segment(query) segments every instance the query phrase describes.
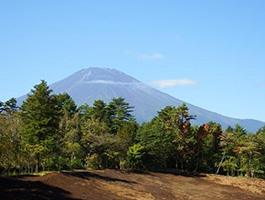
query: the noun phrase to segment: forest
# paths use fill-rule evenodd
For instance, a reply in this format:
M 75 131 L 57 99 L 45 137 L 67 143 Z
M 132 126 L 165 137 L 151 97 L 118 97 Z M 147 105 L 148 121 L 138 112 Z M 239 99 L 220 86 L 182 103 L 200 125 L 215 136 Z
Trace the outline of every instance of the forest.
M 122 97 L 114 98 L 108 104 L 100 100 L 96 100 L 92 106 L 84 105 L 78 107 L 67 93 L 55 95 L 49 88 L 46 81 L 42 80 L 40 84 L 35 85 L 25 101 L 18 107 L 15 97 L 0 103 L 0 174 L 7 175 L 29 173 L 44 171 L 54 171 L 80 169 L 127 169 L 143 171 L 155 171 L 178 170 L 194 173 L 213 173 L 234 176 L 241 176 L 265 178 L 265 126 L 260 128 L 255 134 L 249 133 L 239 125 L 222 129 L 221 125 L 214 122 L 210 122 L 200 125 L 192 125 L 191 122 L 197 118 L 189 114 L 189 108 L 184 104 L 178 107 L 168 106 L 158 112 L 156 116 L 150 121 L 139 125 L 132 114 L 133 108 Z

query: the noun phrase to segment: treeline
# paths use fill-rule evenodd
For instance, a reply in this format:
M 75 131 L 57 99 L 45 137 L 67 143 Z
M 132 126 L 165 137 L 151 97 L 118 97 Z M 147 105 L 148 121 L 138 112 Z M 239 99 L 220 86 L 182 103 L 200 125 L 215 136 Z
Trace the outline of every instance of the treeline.
M 67 94 L 54 95 L 44 80 L 40 84 L 34 86 L 27 98 L 19 108 L 14 97 L 5 103 L 0 102 L 0 174 L 40 172 L 39 171 L 46 170 L 81 169 L 79 168 L 93 169 L 116 168 L 142 170 L 164 170 L 173 169 L 196 172 L 214 173 L 255 177 L 264 177 L 265 167 L 265 127 L 261 128 L 256 134 L 251 134 L 239 125 L 223 130 L 220 124 L 212 122 L 199 126 L 191 125 L 190 121 L 195 120 L 195 116 L 190 115 L 185 104 L 178 107 L 168 106 L 162 110 L 149 122 L 139 125 L 132 115 L 133 107 L 126 103 L 124 98 L 114 98 L 109 104 L 97 99 L 92 106 L 84 105 L 77 108 L 71 97 Z

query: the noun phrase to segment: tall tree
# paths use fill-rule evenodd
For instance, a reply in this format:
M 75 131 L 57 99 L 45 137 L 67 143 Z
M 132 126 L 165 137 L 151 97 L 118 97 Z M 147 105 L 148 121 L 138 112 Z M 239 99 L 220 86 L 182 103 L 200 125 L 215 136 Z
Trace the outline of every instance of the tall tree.
M 66 113 L 70 116 L 74 115 L 77 111 L 77 107 L 74 101 L 70 96 L 70 95 L 66 93 L 62 93 L 64 94 L 54 95 L 54 96 L 56 100 L 57 110 L 59 111 L 59 115 L 61 115 L 61 116 L 65 114 Z
M 175 145 L 177 149 L 178 159 L 182 170 L 187 170 L 192 166 L 190 161 L 191 161 L 194 156 L 195 152 L 194 153 L 194 148 L 196 141 L 195 142 L 194 132 L 191 131 L 191 125 L 190 120 L 195 119 L 196 116 L 190 115 L 188 111 L 189 111 L 188 107 L 184 104 L 183 104 L 177 108 L 174 114 L 175 120 L 179 131 L 175 140 Z
M 95 100 L 93 106 L 92 111 L 91 113 L 93 118 L 100 121 L 100 122 L 104 122 L 107 123 L 109 119 L 107 113 L 107 107 L 106 109 L 107 104 L 102 100 Z
M 24 125 L 23 133 L 23 137 L 25 145 L 27 151 L 32 154 L 35 160 L 36 164 L 35 170 L 38 171 L 42 162 L 42 166 L 45 167 L 45 162 L 49 162 L 49 157 L 54 150 L 55 146 L 54 136 L 56 132 L 58 126 L 58 122 L 56 106 L 56 99 L 51 93 L 53 92 L 49 88 L 43 79 L 39 85 L 35 85 L 28 97 L 23 103 L 21 107 L 21 114 Z
M 119 141 L 115 134 L 110 134 L 110 130 L 108 126 L 104 122 L 100 122 L 92 118 L 88 120 L 83 124 L 82 129 L 82 137 L 81 141 L 84 151 L 86 158 L 86 164 L 88 168 L 98 169 L 105 168 L 113 168 L 118 166 L 119 162 Z
M 151 166 L 161 169 L 161 168 L 176 167 L 181 169 L 186 170 L 190 167 L 190 161 L 194 156 L 194 148 L 195 142 L 194 133 L 191 129 L 190 120 L 194 118 L 194 116 L 192 116 L 188 113 L 188 109 L 185 104 L 177 108 L 170 106 L 165 107 L 165 108 L 158 112 L 158 116 L 152 119 L 151 122 L 145 123 L 142 126 L 139 130 L 137 135 L 137 139 L 141 145 L 145 147 L 147 151 L 146 157 L 147 161 L 145 164 L 152 162 Z
M 2 107 L 0 104 L 0 112 L 2 111 L 3 113 L 7 118 L 12 117 L 13 114 L 18 110 L 17 101 L 15 98 L 12 98 L 10 99 L 4 103 L 2 103 Z
M 64 115 L 60 118 L 59 129 L 59 134 L 57 140 L 57 146 L 60 153 L 59 158 L 58 156 L 59 163 L 55 163 L 59 169 L 69 169 L 78 168 L 82 167 L 82 159 L 83 153 L 80 140 L 81 140 L 81 132 L 80 121 L 78 113 L 71 115 L 66 111 L 64 111 Z
M 19 170 L 21 167 L 21 156 L 22 158 L 21 151 L 21 138 L 20 131 L 21 127 L 20 118 L 17 112 L 16 100 L 13 98 L 9 100 L 2 104 L 3 108 L 2 113 L 0 113 L 0 168 L 3 167 L 4 171 L 8 173 L 9 175 L 10 170 Z
M 110 119 L 109 123 L 108 125 L 110 126 L 113 133 L 117 133 L 120 127 L 121 128 L 122 126 L 124 121 L 135 121 L 135 120 L 132 114 L 131 114 L 133 110 L 133 106 L 130 106 L 129 103 L 125 102 L 125 99 L 121 97 L 117 97 L 119 98 L 113 98 L 111 102 L 107 105 L 107 112 Z

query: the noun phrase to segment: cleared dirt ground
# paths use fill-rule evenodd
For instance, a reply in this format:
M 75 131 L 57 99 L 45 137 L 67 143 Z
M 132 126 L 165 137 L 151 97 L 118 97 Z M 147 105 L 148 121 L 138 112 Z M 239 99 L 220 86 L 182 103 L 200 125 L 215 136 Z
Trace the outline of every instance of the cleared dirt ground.
M 156 173 L 152 172 L 148 173 L 140 173 L 116 170 L 99 170 L 95 171 L 77 171 L 71 172 L 51 173 L 44 176 L 21 176 L 4 178 L 0 178 L 0 200 L 13 199 L 38 199 L 42 200 L 57 199 L 62 199 L 75 200 L 79 199 L 100 200 L 154 200 L 187 199 L 197 199 L 195 200 L 205 199 L 209 200 L 228 199 L 247 199 L 251 200 L 256 199 L 265 199 L 265 180 L 257 179 L 229 177 L 210 175 L 203 175 L 191 176 L 179 173 Z

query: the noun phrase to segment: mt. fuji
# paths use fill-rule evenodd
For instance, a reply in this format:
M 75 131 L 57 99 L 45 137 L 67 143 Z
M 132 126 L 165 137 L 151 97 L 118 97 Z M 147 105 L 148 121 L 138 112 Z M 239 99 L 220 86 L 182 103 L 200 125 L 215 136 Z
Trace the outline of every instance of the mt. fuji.
M 157 113 L 157 112 L 169 105 L 179 107 L 183 102 L 188 106 L 190 114 L 198 116 L 193 120 L 192 124 L 201 124 L 212 121 L 220 123 L 224 129 L 229 125 L 233 126 L 238 123 L 249 131 L 256 132 L 260 128 L 265 125 L 265 122 L 248 119 L 237 119 L 224 116 L 198 107 L 173 97 L 149 86 L 139 81 L 132 77 L 114 69 L 90 68 L 81 70 L 66 78 L 50 85 L 50 89 L 57 94 L 66 92 L 71 96 L 78 106 L 86 103 L 92 106 L 94 101 L 100 99 L 107 103 L 111 101 L 114 98 L 119 97 L 123 97 L 130 105 L 134 106 L 134 112 L 133 114 L 138 122 L 146 122 L 152 119 Z M 18 99 L 18 104 L 21 105 L 22 101 L 26 99 L 26 94 Z

